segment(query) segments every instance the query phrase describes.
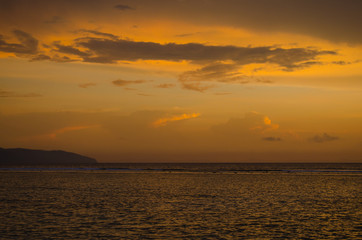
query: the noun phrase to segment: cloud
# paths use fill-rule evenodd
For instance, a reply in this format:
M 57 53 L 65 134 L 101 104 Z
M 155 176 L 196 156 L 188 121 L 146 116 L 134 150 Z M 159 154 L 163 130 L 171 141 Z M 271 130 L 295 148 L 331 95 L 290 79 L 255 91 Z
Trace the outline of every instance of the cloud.
M 110 62 L 120 61 L 155 60 L 178 61 L 185 60 L 199 62 L 208 62 L 213 63 L 221 61 L 232 61 L 238 66 L 254 63 L 271 63 L 276 64 L 285 69 L 291 70 L 300 66 L 303 62 L 310 61 L 321 55 L 332 54 L 337 54 L 333 51 L 328 51 L 305 48 L 289 48 L 291 49 L 268 47 L 270 46 L 260 47 L 217 46 L 194 43 L 181 44 L 173 43 L 162 44 L 153 42 L 140 42 L 123 39 L 113 40 L 115 39 L 95 38 L 88 37 L 84 38 L 79 38 L 75 40 L 75 44 L 80 47 L 84 48 L 93 53 L 92 55 L 82 61 L 96 61 L 99 57 L 103 63 L 106 58 Z M 233 68 L 232 63 L 228 66 L 224 66 L 224 68 Z M 211 68 L 218 68 L 217 64 L 209 66 Z
M 117 4 L 119 5 L 115 5 L 114 8 L 115 8 L 122 11 L 129 10 L 133 10 L 135 9 L 127 5 L 121 4 Z
M 278 137 L 265 137 L 263 138 L 262 139 L 262 140 L 271 142 L 282 141 L 282 139 Z
M 81 29 L 75 32 L 85 33 L 89 33 L 97 36 L 110 38 L 113 39 L 118 39 L 119 37 L 113 34 L 109 33 L 102 32 L 94 30 Z
M 196 33 L 192 33 L 178 34 L 174 36 L 176 37 L 186 37 L 195 35 L 201 33 L 199 32 L 194 32 Z
M 172 88 L 176 86 L 175 84 L 169 84 L 166 83 L 162 84 L 156 85 L 157 88 Z
M 316 64 L 323 64 L 315 59 L 322 55 L 334 55 L 338 52 L 305 48 L 278 48 L 266 46 L 262 47 L 218 46 L 199 44 L 201 43 L 190 43 L 182 44 L 172 43 L 162 44 L 154 42 L 139 42 L 126 39 L 113 39 L 94 37 L 77 38 L 74 43 L 78 48 L 68 46 L 58 46 L 58 50 L 64 53 L 77 54 L 84 62 L 107 63 L 117 63 L 117 61 L 158 60 L 173 61 L 180 61 L 184 60 L 203 65 L 198 69 L 181 73 L 178 79 L 183 88 L 202 92 L 214 86 L 214 83 L 227 83 L 242 84 L 250 82 L 250 78 L 248 79 L 240 70 L 242 66 L 249 64 L 272 64 L 284 71 L 294 71 L 302 68 L 306 68 Z M 77 48 L 86 49 L 82 52 Z M 204 84 L 208 82 L 212 84 Z
M 339 140 L 339 137 L 334 136 L 330 136 L 330 135 L 326 133 L 322 133 L 324 134 L 316 135 L 313 137 L 309 139 L 312 142 L 319 143 L 328 142 L 332 141 Z
M 200 92 L 204 92 L 204 91 L 209 89 L 215 86 L 213 85 L 203 85 L 199 82 L 197 82 L 189 83 L 184 81 L 183 83 L 182 81 L 182 86 L 184 89 L 197 91 Z
M 170 122 L 172 122 L 184 120 L 194 118 L 196 118 L 200 116 L 200 113 L 194 113 L 190 114 L 186 114 L 176 115 L 170 117 L 160 118 L 153 122 L 152 125 L 152 126 L 156 128 L 158 127 L 165 126 Z
M 0 115 L 0 131 L 4 137 L 2 140 L 14 141 L 17 139 L 23 138 L 21 139 L 43 136 L 42 140 L 46 137 L 50 138 L 51 135 L 58 135 L 72 130 L 85 129 L 85 126 L 93 126 L 100 125 L 103 119 L 110 115 L 106 112 L 99 113 L 95 112 L 35 112 L 31 113 L 2 115 Z M 31 139 L 28 141 L 31 142 Z
M 35 93 L 31 93 L 21 94 L 10 91 L 2 90 L 0 88 L 0 98 L 14 97 L 17 98 L 17 97 L 24 98 L 22 97 L 27 98 L 38 97 L 42 97 L 42 95 L 40 94 Z
M 20 30 L 14 30 L 13 33 L 17 39 L 20 43 L 9 43 L 3 40 L 3 36 L 1 34 L 0 37 L 0 51 L 18 54 L 36 54 L 38 50 L 38 40 L 36 39 L 31 35 L 30 34 Z
M 236 83 L 243 84 L 249 82 L 243 74 L 238 71 L 239 66 L 237 64 L 233 64 L 213 63 L 215 64 L 210 64 L 199 69 L 192 71 L 188 71 L 183 73 L 179 76 L 179 80 L 185 89 L 194 90 L 202 92 L 212 87 L 212 85 L 202 85 L 201 82 L 211 82 L 232 83 Z
M 61 134 L 65 133 L 65 132 L 81 130 L 91 128 L 98 127 L 98 125 L 91 125 L 89 126 L 70 126 L 55 130 L 47 135 L 50 136 L 48 137 L 54 138 L 58 135 Z
M 213 132 L 219 135 L 234 137 L 239 138 L 244 138 L 256 134 L 262 134 L 270 131 L 277 130 L 280 126 L 277 124 L 273 124 L 269 117 L 259 113 L 255 112 L 249 112 L 245 114 L 244 118 L 233 118 L 229 119 L 226 123 L 217 125 L 212 127 Z
M 96 86 L 96 83 L 85 83 L 77 85 L 81 88 L 87 88 L 92 86 Z
M 86 126 L 69 126 L 54 130 L 48 133 L 39 135 L 24 137 L 23 137 L 19 139 L 24 141 L 36 140 L 45 140 L 54 139 L 58 137 L 58 136 L 67 132 L 77 131 L 80 130 L 92 128 L 99 127 L 99 125 L 90 125 Z
M 78 60 L 76 59 L 72 59 L 67 56 L 60 56 L 57 54 L 50 58 L 51 61 L 63 63 L 64 62 L 73 62 Z
M 146 97 L 153 96 L 151 94 L 141 93 L 137 93 L 137 95 Z
M 54 46 L 58 49 L 54 49 L 57 51 L 61 53 L 70 54 L 75 55 L 81 57 L 86 57 L 90 56 L 90 53 L 84 52 L 78 49 L 71 46 L 66 46 L 59 43 L 54 43 Z
M 31 57 L 31 61 L 38 61 L 51 60 L 51 57 L 47 55 L 43 54 L 38 54 L 40 55 L 37 55 L 32 58 Z
M 119 79 L 117 80 L 112 81 L 113 84 L 117 86 L 123 86 L 121 87 L 133 84 L 140 84 L 145 83 L 150 81 L 144 80 L 125 80 Z
M 113 64 L 119 61 L 156 60 L 173 61 L 186 61 L 201 66 L 195 70 L 187 71 L 179 75 L 178 80 L 181 84 L 182 88 L 202 92 L 214 87 L 216 83 L 241 84 L 250 83 L 253 79 L 245 75 L 242 71 L 242 66 L 250 64 L 273 64 L 275 67 L 285 71 L 293 71 L 319 64 L 323 64 L 323 62 L 318 61 L 318 57 L 324 55 L 334 55 L 338 53 L 334 51 L 321 50 L 309 48 L 285 48 L 268 46 L 254 47 L 249 46 L 245 47 L 229 45 L 223 46 L 207 45 L 199 43 L 187 43 L 183 44 L 173 43 L 169 43 L 163 44 L 155 42 L 143 42 L 135 41 L 125 38 L 123 40 L 112 34 L 91 30 L 81 29 L 76 32 L 85 33 L 95 35 L 92 37 L 88 36 L 74 39 L 73 43 L 66 45 L 56 42 L 49 46 L 49 55 L 37 54 L 36 48 L 37 44 L 37 40 L 33 39 L 30 35 L 17 30 L 16 35 L 22 44 L 10 44 L 0 39 L 0 51 L 24 52 L 33 53 L 31 60 L 35 61 L 48 60 L 59 62 L 81 61 L 86 62 L 109 64 Z M 120 86 L 131 84 L 144 83 L 139 81 L 115 80 L 114 84 Z M 52 52 L 58 52 L 64 56 L 51 55 Z M 267 83 L 264 81 L 257 81 L 260 83 Z
M 335 61 L 331 62 L 331 64 L 342 65 L 342 66 L 344 65 L 348 65 L 358 63 L 360 63 L 362 60 L 356 60 L 354 61 Z

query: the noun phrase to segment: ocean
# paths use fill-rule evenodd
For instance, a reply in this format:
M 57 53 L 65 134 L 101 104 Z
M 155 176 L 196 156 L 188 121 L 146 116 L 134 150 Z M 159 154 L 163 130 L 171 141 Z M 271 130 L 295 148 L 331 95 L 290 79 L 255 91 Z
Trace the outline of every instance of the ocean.
M 279 164 L 275 163 L 245 164 L 178 164 L 143 164 L 101 164 L 70 166 L 0 166 L 0 239 L 362 239 L 362 164 Z

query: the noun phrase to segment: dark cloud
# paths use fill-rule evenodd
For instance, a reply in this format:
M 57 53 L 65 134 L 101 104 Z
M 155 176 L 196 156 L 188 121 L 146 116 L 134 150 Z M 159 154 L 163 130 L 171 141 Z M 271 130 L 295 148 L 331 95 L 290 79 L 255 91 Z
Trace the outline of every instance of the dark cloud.
M 107 37 L 113 39 L 118 39 L 119 37 L 110 33 L 106 33 L 98 31 L 93 30 L 81 29 L 76 32 L 84 33 L 88 33 L 98 36 L 103 37 Z
M 288 67 L 282 70 L 287 71 L 294 71 L 296 69 L 301 69 L 306 68 L 317 65 L 322 65 L 325 63 L 318 61 L 305 61 L 307 62 L 298 63 L 300 64 L 291 65 Z
M 282 141 L 282 139 L 278 137 L 265 137 L 263 138 L 262 139 L 262 140 L 267 141 L 274 142 L 278 141 Z
M 127 60 L 134 61 L 142 59 L 145 60 L 162 60 L 179 61 L 183 60 L 198 61 L 209 61 L 232 60 L 240 64 L 257 63 L 264 63 L 266 62 L 275 63 L 287 68 L 294 67 L 299 62 L 313 59 L 319 55 L 328 54 L 335 54 L 335 52 L 300 48 L 289 49 L 265 47 L 247 47 L 225 46 L 210 46 L 196 43 L 180 44 L 172 43 L 162 44 L 151 42 L 137 42 L 123 39 L 115 40 L 96 38 L 82 38 L 77 40 L 77 45 L 87 48 L 98 56 L 106 57 L 112 60 Z
M 340 65 L 344 65 L 351 64 L 351 62 L 341 61 L 333 61 L 332 64 Z
M 114 8 L 115 8 L 122 11 L 129 10 L 133 10 L 135 9 L 127 5 L 121 4 L 117 4 L 119 5 L 115 5 Z
M 121 87 L 126 86 L 132 84 L 140 84 L 145 83 L 150 81 L 144 80 L 125 80 L 119 79 L 117 80 L 112 81 L 113 84 L 117 86 L 123 86 Z
M 9 91 L 4 90 L 0 89 L 0 97 L 3 98 L 13 97 L 18 98 L 16 97 L 24 98 L 22 97 L 27 98 L 38 97 L 42 97 L 42 95 L 41 94 L 33 93 L 20 94 L 15 92 Z
M 192 33 L 178 34 L 174 36 L 176 37 L 187 37 L 195 35 L 201 33 L 199 32 L 194 32 L 196 33 Z
M 81 57 L 86 57 L 90 56 L 90 53 L 84 52 L 74 47 L 70 46 L 66 46 L 59 43 L 54 43 L 54 46 L 58 49 L 54 49 L 58 52 L 62 53 L 75 55 Z
M 315 135 L 315 136 L 309 139 L 312 142 L 320 143 L 333 141 L 338 140 L 339 140 L 339 137 L 333 136 L 328 135 L 330 134 L 324 133 L 320 135 Z
M 63 63 L 61 62 L 72 62 L 76 61 L 76 59 L 72 59 L 67 56 L 60 56 L 56 54 L 57 55 L 54 55 L 50 60 L 52 61 L 59 62 Z
M 33 61 L 38 61 L 51 60 L 51 57 L 47 55 L 43 54 L 40 54 L 35 56 L 30 60 Z
M 254 63 L 271 63 L 279 65 L 282 69 L 291 70 L 307 65 L 320 55 L 337 54 L 333 51 L 328 51 L 306 48 L 276 48 L 267 46 L 263 47 L 249 47 L 227 46 L 215 46 L 196 43 L 179 44 L 173 43 L 162 44 L 153 42 L 139 42 L 123 39 L 114 40 L 116 39 L 93 38 L 89 37 L 76 39 L 76 45 L 80 47 L 88 49 L 93 55 L 84 59 L 84 61 L 91 61 L 96 62 L 97 59 L 102 59 L 101 63 L 108 62 L 113 62 L 123 60 L 127 61 L 146 60 L 159 60 L 178 61 L 185 60 L 202 63 L 209 62 L 225 61 L 230 60 L 239 66 Z
M 107 57 L 84 57 L 83 60 L 85 62 L 96 63 L 109 64 L 113 64 L 117 63 L 117 60 L 111 59 Z
M 358 63 L 360 63 L 362 60 L 356 60 L 354 61 L 335 61 L 331 62 L 332 64 L 341 65 L 348 65 Z
M 184 88 L 202 91 L 208 88 L 198 83 L 203 81 L 233 83 L 243 83 L 247 82 L 239 71 L 240 66 L 256 63 L 269 63 L 274 64 L 286 71 L 293 71 L 300 68 L 303 68 L 322 63 L 316 60 L 320 55 L 337 54 L 336 52 L 307 48 L 283 48 L 266 46 L 262 47 L 219 46 L 208 45 L 197 43 L 192 43 L 182 44 L 172 43 L 162 44 L 154 42 L 139 42 L 126 39 L 120 39 L 113 34 L 90 30 L 81 29 L 80 32 L 96 35 L 98 37 L 84 37 L 75 39 L 73 44 L 69 45 L 64 45 L 59 42 L 55 42 L 50 46 L 51 50 L 59 53 L 66 54 L 63 57 L 49 56 L 53 61 L 75 61 L 66 55 L 78 56 L 83 62 L 106 63 L 115 63 L 119 61 L 154 60 L 179 61 L 184 60 L 203 65 L 200 69 L 183 73 L 179 78 Z M 37 54 L 37 49 L 38 41 L 29 34 L 16 29 L 14 33 L 21 44 L 4 42 L 3 37 L 0 38 L 0 51 L 18 53 Z M 34 60 L 50 60 L 46 55 L 42 54 L 31 57 Z M 231 62 L 227 64 L 221 63 L 226 61 Z
M 38 47 L 38 40 L 28 33 L 24 32 L 20 30 L 14 30 L 13 33 L 17 39 L 20 43 L 9 43 L 4 40 L 2 35 L 0 35 L 0 51 L 18 54 L 33 54 L 37 53 Z

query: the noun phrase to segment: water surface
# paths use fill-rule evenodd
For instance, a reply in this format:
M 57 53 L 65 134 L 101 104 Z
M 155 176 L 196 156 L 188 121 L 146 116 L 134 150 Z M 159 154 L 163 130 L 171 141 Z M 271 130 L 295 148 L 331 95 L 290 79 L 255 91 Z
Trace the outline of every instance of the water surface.
M 281 239 L 289 238 L 302 239 L 357 239 L 362 237 L 361 206 L 362 173 L 360 164 L 345 165 L 311 164 L 304 165 L 282 164 L 166 164 L 110 164 L 112 165 L 70 166 L 4 167 L 0 169 L 0 238 L 5 239 L 194 239 Z

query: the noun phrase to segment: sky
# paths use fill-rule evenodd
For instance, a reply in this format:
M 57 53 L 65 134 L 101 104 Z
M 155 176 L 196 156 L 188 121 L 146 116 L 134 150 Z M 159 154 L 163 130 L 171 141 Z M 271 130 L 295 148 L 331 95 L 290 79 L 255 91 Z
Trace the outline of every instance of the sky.
M 100 162 L 362 162 L 362 14 L 362 1 L 357 0 L 114 0 L 0 0 L 0 148 L 60 149 L 94 157 Z

